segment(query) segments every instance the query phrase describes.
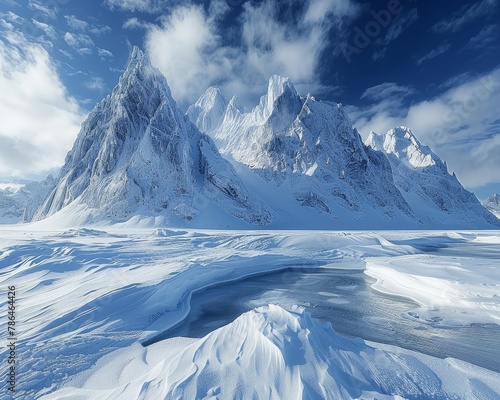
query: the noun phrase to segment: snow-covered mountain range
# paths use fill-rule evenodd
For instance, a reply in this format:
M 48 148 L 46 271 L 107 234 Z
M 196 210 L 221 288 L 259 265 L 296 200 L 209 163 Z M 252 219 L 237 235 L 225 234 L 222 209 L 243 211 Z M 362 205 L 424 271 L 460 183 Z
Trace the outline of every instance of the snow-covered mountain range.
M 243 113 L 235 98 L 228 103 L 217 89 L 209 88 L 186 113 L 200 130 L 212 136 L 223 155 L 230 158 L 246 181 L 269 205 L 278 211 L 280 226 L 356 228 L 413 228 L 478 227 L 498 226 L 499 221 L 484 208 L 473 194 L 464 189 L 455 176 L 448 173 L 445 163 L 427 147 L 421 145 L 409 129 L 402 127 L 396 128 L 381 136 L 372 132 L 365 145 L 341 104 L 317 101 L 310 95 L 301 97 L 289 79 L 273 75 L 269 82 L 267 94 L 262 97 L 259 104 L 248 113 Z
M 492 224 L 498 224 L 497 219 L 483 207 L 474 194 L 464 189 L 454 174 L 450 175 L 444 162 L 426 146 L 421 145 L 411 130 L 405 127 L 399 127 L 391 130 L 384 135 L 381 135 L 371 132 L 366 142 L 368 146 L 385 154 L 391 165 L 395 184 L 407 202 L 428 227 L 434 224 L 452 225 L 458 221 L 465 226 L 474 226 L 479 219 Z
M 274 76 L 269 80 L 268 91 L 250 112 L 244 112 L 235 96 L 228 102 L 218 89 L 210 87 L 184 115 L 172 97 L 166 79 L 141 50 L 134 48 L 129 64 L 112 93 L 98 104 L 86 119 L 56 181 L 43 183 L 44 190 L 32 196 L 24 210 L 4 196 L 7 214 L 24 215 L 25 220 L 39 221 L 51 216 L 51 221 L 72 225 L 123 222 L 198 228 L 238 228 L 265 227 L 275 229 L 392 229 L 423 228 L 490 228 L 500 226 L 500 221 L 484 208 L 473 194 L 464 189 L 455 176 L 448 173 L 445 163 L 427 147 L 421 145 L 409 129 L 402 127 L 396 128 L 383 135 L 372 133 L 365 144 L 341 104 L 318 101 L 311 95 L 302 97 L 288 78 Z

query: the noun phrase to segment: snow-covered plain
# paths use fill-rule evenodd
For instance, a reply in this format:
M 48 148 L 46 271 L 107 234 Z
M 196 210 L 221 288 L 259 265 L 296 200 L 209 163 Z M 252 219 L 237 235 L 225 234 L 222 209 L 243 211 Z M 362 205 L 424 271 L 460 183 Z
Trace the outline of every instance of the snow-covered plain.
M 376 280 L 374 290 L 414 299 L 421 307 L 406 310 L 404 315 L 420 327 L 431 325 L 451 330 L 458 326 L 498 324 L 500 319 L 500 279 L 498 274 L 500 255 L 500 232 L 395 232 L 243 231 L 180 231 L 161 229 L 119 229 L 110 227 L 59 231 L 38 230 L 36 225 L 0 227 L 0 281 L 3 288 L 15 285 L 17 294 L 18 380 L 16 399 L 77 399 L 300 398 L 433 398 L 494 399 L 500 397 L 500 373 L 452 358 L 440 359 L 393 346 L 342 337 L 323 321 L 314 320 L 305 309 L 277 304 L 250 310 L 228 325 L 218 328 L 203 338 L 180 337 L 159 341 L 153 339 L 181 321 L 189 312 L 191 295 L 207 287 L 249 276 L 287 268 L 316 268 L 361 269 Z M 0 314 L 1 325 L 6 327 L 6 311 Z M 0 302 L 2 310 L 6 310 L 6 293 Z M 2 346 L 2 360 L 6 354 L 6 346 Z

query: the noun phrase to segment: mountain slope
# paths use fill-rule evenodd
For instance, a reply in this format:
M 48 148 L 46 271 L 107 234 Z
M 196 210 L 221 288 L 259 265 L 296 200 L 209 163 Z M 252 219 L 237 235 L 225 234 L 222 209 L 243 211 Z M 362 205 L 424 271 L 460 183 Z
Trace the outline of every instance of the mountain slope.
M 202 226 L 215 218 L 219 222 L 227 220 L 234 225 L 241 221 L 256 225 L 266 225 L 272 218 L 272 213 L 263 202 L 251 194 L 237 176 L 232 166 L 220 156 L 211 139 L 200 132 L 182 113 L 173 99 L 165 77 L 155 68 L 151 66 L 149 58 L 138 49 L 134 48 L 128 67 L 111 94 L 95 107 L 83 124 L 72 150 L 68 154 L 55 188 L 34 215 L 33 220 L 40 220 L 63 210 L 71 217 L 71 213 L 78 214 L 78 222 L 111 221 L 125 221 L 137 215 L 154 217 L 161 216 L 166 224 L 183 225 L 194 219 Z
M 499 221 L 490 214 L 480 203 L 473 193 L 466 190 L 460 183 L 455 175 L 450 175 L 444 162 L 426 146 L 421 145 L 410 129 L 403 127 L 396 127 L 383 136 L 372 132 L 366 142 L 368 146 L 385 154 L 391 165 L 395 182 L 400 191 L 415 212 L 429 225 L 433 224 L 438 227 L 454 226 L 458 227 L 479 228 L 500 226 Z

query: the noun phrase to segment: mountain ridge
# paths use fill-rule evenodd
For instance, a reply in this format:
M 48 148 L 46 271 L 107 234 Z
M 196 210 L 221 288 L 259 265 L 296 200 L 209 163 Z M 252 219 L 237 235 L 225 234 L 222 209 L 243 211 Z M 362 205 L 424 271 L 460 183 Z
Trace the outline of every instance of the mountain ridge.
M 492 218 L 473 195 L 462 187 L 454 175 L 448 175 L 446 164 L 426 146 L 422 146 L 413 133 L 404 139 L 409 132 L 395 128 L 388 133 L 394 144 L 402 148 L 393 148 L 391 153 L 404 152 L 410 149 L 409 158 L 402 157 L 399 165 L 383 150 L 368 140 L 364 143 L 341 104 L 317 101 L 310 93 L 305 97 L 300 96 L 289 79 L 275 76 L 269 79 L 268 94 L 261 97 L 259 104 L 247 113 L 231 110 L 228 105 L 223 115 L 209 107 L 199 111 L 199 115 L 209 114 L 220 123 L 211 125 L 205 132 L 213 138 L 222 154 L 241 170 L 246 170 L 247 182 L 253 173 L 260 176 L 265 183 L 274 182 L 275 186 L 269 185 L 269 190 L 276 191 L 285 186 L 292 188 L 282 196 L 290 195 L 305 208 L 312 208 L 338 228 L 370 229 L 375 228 L 443 228 L 464 226 L 477 228 L 498 226 L 498 221 Z M 453 193 L 440 198 L 436 193 L 422 194 L 421 202 L 428 205 L 423 208 L 403 190 L 405 179 L 411 179 L 411 171 L 419 168 L 432 166 L 443 182 L 440 187 L 445 191 L 453 188 Z M 263 193 L 259 193 L 275 210 L 278 206 Z M 407 164 L 407 178 L 397 171 Z M 456 193 L 460 197 L 455 203 L 449 199 Z M 448 215 L 443 214 L 456 209 L 461 212 Z M 464 213 L 467 217 L 465 222 L 460 221 Z M 199 130 L 204 131 L 205 127 L 198 123 Z M 472 207 L 472 212 L 467 211 L 467 207 Z
M 141 50 L 134 47 L 127 67 L 113 91 L 90 111 L 55 183 L 45 186 L 48 192 L 31 201 L 25 212 L 25 220 L 40 221 L 45 219 L 79 225 L 106 223 L 124 223 L 143 220 L 154 225 L 201 228 L 334 229 L 438 229 L 461 228 L 476 229 L 499 227 L 500 221 L 484 208 L 473 194 L 465 190 L 455 176 L 448 173 L 446 165 L 430 148 L 423 146 L 409 128 L 397 127 L 382 135 L 372 133 L 364 143 L 341 104 L 318 101 L 311 95 L 301 96 L 289 78 L 273 75 L 269 80 L 267 92 L 252 110 L 245 112 L 234 95 L 228 102 L 218 88 L 210 87 L 184 114 L 176 105 L 166 79 Z

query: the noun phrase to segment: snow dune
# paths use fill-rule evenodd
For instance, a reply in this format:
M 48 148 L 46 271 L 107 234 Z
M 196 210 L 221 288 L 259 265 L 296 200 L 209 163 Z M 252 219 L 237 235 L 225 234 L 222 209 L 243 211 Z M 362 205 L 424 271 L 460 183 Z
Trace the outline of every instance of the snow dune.
M 141 371 L 141 375 L 115 389 L 99 390 L 102 380 L 116 360 L 101 364 L 89 379 L 86 389 L 67 388 L 43 398 L 47 400 L 85 398 L 93 394 L 102 399 L 288 399 L 380 399 L 450 398 L 471 399 L 494 398 L 500 391 L 499 374 L 479 368 L 451 359 L 442 360 L 387 346 L 378 348 L 359 339 L 347 339 L 335 333 L 330 324 L 321 324 L 299 307 L 288 311 L 276 305 L 270 305 L 247 312 L 233 322 L 196 341 L 174 355 L 167 350 L 167 358 L 153 360 L 148 351 L 137 347 L 128 351 L 129 364 L 123 369 Z

